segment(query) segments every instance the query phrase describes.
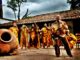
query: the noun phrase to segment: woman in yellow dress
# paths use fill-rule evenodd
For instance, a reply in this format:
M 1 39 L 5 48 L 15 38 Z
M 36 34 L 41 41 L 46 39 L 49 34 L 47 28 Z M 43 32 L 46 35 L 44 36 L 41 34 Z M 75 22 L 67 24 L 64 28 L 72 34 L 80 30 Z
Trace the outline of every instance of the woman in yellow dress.
M 29 30 L 27 26 L 26 25 L 22 25 L 21 30 L 20 36 L 21 34 L 20 41 L 20 46 L 21 48 L 25 47 L 25 50 L 28 46 L 28 39 L 29 35 L 28 37 L 29 31 Z
M 41 29 L 42 33 L 42 45 L 44 49 L 47 44 L 48 36 L 48 31 L 47 24 L 44 24 L 44 27 Z
M 17 42 L 16 42 L 18 45 L 19 48 L 19 42 L 18 35 L 19 29 L 18 29 L 16 21 L 13 21 L 13 26 L 8 29 L 11 31 L 14 35 L 15 33 L 16 39 L 17 37 Z

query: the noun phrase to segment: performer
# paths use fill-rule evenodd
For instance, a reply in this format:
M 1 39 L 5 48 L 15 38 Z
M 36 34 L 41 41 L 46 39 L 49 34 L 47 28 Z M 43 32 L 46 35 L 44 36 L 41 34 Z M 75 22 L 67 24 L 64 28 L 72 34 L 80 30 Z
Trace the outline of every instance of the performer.
M 48 36 L 48 31 L 47 24 L 45 23 L 43 28 L 41 29 L 42 33 L 42 45 L 44 49 L 47 44 Z
M 70 35 L 66 36 L 66 39 L 68 42 L 70 49 L 72 49 L 76 43 L 78 39 L 77 38 L 74 34 L 70 33 L 68 34 Z
M 36 33 L 37 35 L 36 28 L 35 24 L 32 24 L 32 27 L 30 31 L 30 43 L 29 41 L 30 47 L 32 47 L 30 46 L 37 48 L 38 39 Z
M 8 29 L 11 30 L 13 33 L 13 35 L 14 33 L 17 39 L 18 46 L 19 48 L 19 42 L 18 35 L 19 29 L 18 29 L 16 21 L 13 21 L 13 26 Z
M 36 25 L 36 26 L 37 38 L 38 42 L 37 43 L 37 48 L 40 48 L 40 30 L 38 25 Z
M 61 20 L 61 16 L 59 15 L 56 16 L 56 21 L 58 25 L 58 28 L 55 33 L 53 33 L 55 40 L 56 44 L 54 45 L 55 49 L 55 53 L 58 58 L 60 55 L 60 51 L 59 44 L 60 46 L 59 40 L 62 42 L 68 55 L 71 57 L 72 57 L 72 56 L 69 46 L 68 42 L 65 37 L 69 34 L 69 31 L 68 26 L 65 22 Z
M 29 30 L 27 26 L 26 25 L 22 25 L 21 30 L 20 37 L 21 35 L 20 40 L 20 46 L 21 48 L 25 47 L 25 50 L 28 46 L 28 39 L 29 35 L 28 37 L 29 31 Z
M 51 26 L 49 24 L 48 28 L 47 32 L 48 30 L 47 35 L 47 48 L 51 46 L 52 44 L 53 46 L 53 43 L 51 35 L 52 35 Z

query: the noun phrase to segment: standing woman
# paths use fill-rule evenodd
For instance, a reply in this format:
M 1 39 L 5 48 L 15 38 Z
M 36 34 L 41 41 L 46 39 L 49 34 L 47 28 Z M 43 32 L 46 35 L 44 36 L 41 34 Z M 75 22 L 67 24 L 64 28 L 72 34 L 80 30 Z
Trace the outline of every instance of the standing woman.
M 37 48 L 38 38 L 37 38 L 36 25 L 34 24 L 32 24 L 32 27 L 30 31 L 30 42 L 29 40 L 30 47 L 34 47 Z
M 11 30 L 14 35 L 15 33 L 16 38 L 17 38 L 17 42 L 16 42 L 18 45 L 17 47 L 19 47 L 19 39 L 18 38 L 19 38 L 18 35 L 19 29 L 18 29 L 16 21 L 13 21 L 12 25 L 13 23 L 13 26 L 8 29 Z
M 19 34 L 21 34 L 20 41 L 20 46 L 21 48 L 25 47 L 25 50 L 28 46 L 28 39 L 29 35 L 28 37 L 29 31 L 29 30 L 27 26 L 26 25 L 22 25 L 21 29 L 21 33 Z
M 48 44 L 47 45 L 48 35 L 48 31 L 47 24 L 45 22 L 44 27 L 43 26 L 41 30 L 42 32 L 42 45 L 44 49 Z
M 48 26 L 48 28 L 47 32 L 48 30 L 47 35 L 47 48 L 51 46 L 52 44 L 53 46 L 52 35 L 51 26 Z
M 38 40 L 37 44 L 37 48 L 38 48 L 42 47 L 40 45 L 40 30 L 38 25 L 36 25 L 36 29 L 37 35 L 37 42 Z

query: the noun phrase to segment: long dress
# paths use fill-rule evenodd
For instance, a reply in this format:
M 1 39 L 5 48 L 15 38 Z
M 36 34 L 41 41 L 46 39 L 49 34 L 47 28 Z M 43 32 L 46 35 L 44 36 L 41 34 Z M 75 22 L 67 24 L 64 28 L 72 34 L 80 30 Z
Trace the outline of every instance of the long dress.
M 47 44 L 48 36 L 48 31 L 46 27 L 44 27 L 40 30 L 42 30 L 42 41 L 43 47 L 44 49 Z
M 18 45 L 19 48 L 19 44 L 18 33 L 19 29 L 18 31 L 18 27 L 13 27 L 15 26 L 11 27 L 10 26 L 9 30 L 12 31 L 13 35 L 14 33 L 17 39 L 17 42 L 16 42 Z
M 33 27 L 30 32 L 30 43 L 29 41 L 30 47 L 34 47 L 37 48 L 38 39 L 36 33 L 37 35 L 36 31 L 37 30 Z
M 22 28 L 21 32 L 20 43 L 21 48 L 23 48 L 24 45 L 26 49 L 27 46 L 28 48 L 28 29 L 26 28 Z

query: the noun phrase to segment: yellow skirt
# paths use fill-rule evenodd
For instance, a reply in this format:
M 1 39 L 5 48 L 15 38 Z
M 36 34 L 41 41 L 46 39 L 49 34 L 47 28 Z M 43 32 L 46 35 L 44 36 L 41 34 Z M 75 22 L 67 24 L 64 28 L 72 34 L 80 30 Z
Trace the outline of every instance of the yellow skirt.
M 77 40 L 77 38 L 74 34 L 70 33 L 69 36 L 66 37 L 66 39 L 68 43 L 70 48 L 72 49 L 75 44 L 76 44 Z

